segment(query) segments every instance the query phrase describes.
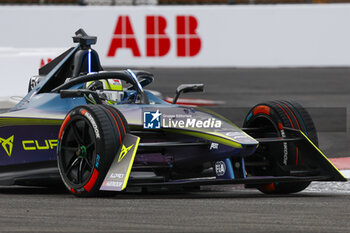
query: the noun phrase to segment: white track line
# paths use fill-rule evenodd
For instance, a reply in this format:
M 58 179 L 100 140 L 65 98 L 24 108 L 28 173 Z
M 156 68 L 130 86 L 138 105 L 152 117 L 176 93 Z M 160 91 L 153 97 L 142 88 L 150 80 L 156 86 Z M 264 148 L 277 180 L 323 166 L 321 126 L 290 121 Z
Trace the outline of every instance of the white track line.
M 343 175 L 344 176 L 349 179 L 350 179 L 350 170 L 340 170 L 340 171 Z

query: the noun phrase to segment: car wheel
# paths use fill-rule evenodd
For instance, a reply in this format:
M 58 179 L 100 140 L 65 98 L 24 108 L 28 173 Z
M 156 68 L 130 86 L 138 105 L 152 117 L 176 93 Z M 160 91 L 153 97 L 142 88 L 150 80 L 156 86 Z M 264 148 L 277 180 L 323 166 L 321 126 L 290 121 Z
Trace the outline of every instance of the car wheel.
M 61 126 L 59 133 L 59 141 L 57 159 L 59 171 L 63 182 L 70 192 L 77 196 L 96 196 L 108 170 L 119 148 L 122 144 L 122 140 L 129 131 L 128 124 L 124 116 L 116 109 L 110 106 L 96 105 L 83 105 L 72 109 L 66 116 Z
M 283 128 L 284 127 L 294 128 L 303 131 L 317 147 L 318 143 L 317 131 L 311 118 L 307 111 L 298 103 L 289 101 L 269 101 L 271 102 L 262 103 L 257 105 L 250 110 L 245 119 L 243 127 L 248 128 L 262 128 L 251 135 L 256 138 L 273 137 L 286 137 Z M 268 161 L 269 163 L 268 167 L 257 167 L 248 169 L 247 172 L 253 175 L 268 175 L 277 176 L 286 175 L 285 172 L 292 169 L 297 169 L 301 162 L 302 158 L 302 151 L 292 143 L 283 142 L 278 144 L 260 146 L 256 153 L 250 159 L 261 162 Z M 292 183 L 272 183 L 259 186 L 258 189 L 264 193 L 271 194 L 285 194 L 298 192 L 304 190 L 311 182 L 294 182 Z

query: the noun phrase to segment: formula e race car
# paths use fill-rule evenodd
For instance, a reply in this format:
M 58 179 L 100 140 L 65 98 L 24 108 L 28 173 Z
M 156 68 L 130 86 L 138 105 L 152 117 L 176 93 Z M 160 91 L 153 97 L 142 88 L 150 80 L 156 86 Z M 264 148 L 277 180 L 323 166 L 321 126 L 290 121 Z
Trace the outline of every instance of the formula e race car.
M 27 185 L 44 186 L 63 182 L 69 191 L 77 196 L 96 196 L 102 191 L 121 191 L 131 187 L 151 188 L 162 187 L 180 187 L 197 188 L 204 185 L 243 184 L 249 188 L 256 188 L 265 193 L 273 194 L 298 192 L 304 189 L 313 181 L 347 181 L 319 149 L 316 130 L 310 116 L 301 105 L 288 101 L 274 101 L 258 104 L 251 109 L 244 120 L 243 128 L 238 127 L 220 115 L 205 109 L 176 105 L 180 93 L 203 91 L 203 84 L 182 84 L 177 88 L 175 98 L 171 104 L 160 99 L 144 88 L 153 82 L 153 75 L 144 71 L 128 70 L 116 71 L 103 71 L 97 52 L 91 48 L 98 38 L 87 35 L 81 28 L 72 39 L 79 45 L 69 49 L 39 70 L 39 75 L 30 79 L 28 94 L 13 108 L 6 113 L 0 114 L 0 185 Z

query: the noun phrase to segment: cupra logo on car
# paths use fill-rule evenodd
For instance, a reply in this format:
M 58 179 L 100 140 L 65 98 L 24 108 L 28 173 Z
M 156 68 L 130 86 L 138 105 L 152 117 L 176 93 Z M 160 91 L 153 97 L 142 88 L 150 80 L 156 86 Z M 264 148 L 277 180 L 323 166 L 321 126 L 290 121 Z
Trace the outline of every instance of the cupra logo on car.
M 132 148 L 134 145 L 133 143 L 131 146 L 127 147 L 123 144 L 122 147 L 122 149 L 118 159 L 118 161 L 119 163 Z
M 10 157 L 12 153 L 13 145 L 14 135 L 12 135 L 12 136 L 6 139 L 0 138 L 0 143 L 9 157 Z

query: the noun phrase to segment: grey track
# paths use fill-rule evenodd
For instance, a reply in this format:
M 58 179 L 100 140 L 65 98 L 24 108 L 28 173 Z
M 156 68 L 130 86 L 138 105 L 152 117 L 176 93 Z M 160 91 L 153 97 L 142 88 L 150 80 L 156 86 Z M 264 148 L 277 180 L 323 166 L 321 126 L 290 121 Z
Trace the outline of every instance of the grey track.
M 267 196 L 256 191 L 232 190 L 228 187 L 219 187 L 220 191 L 214 191 L 214 186 L 210 189 L 195 193 L 178 193 L 120 194 L 114 197 L 85 199 L 73 197 L 69 194 L 43 189 L 4 188 L 0 189 L 0 232 L 7 232 L 326 232 L 348 232 L 350 225 L 348 214 L 350 206 L 350 195 L 343 193 L 304 192 L 299 194 L 284 196 Z
M 228 186 L 220 187 L 208 187 L 198 193 L 176 193 L 168 192 L 120 194 L 114 197 L 103 197 L 91 199 L 76 198 L 65 192 L 56 190 L 12 187 L 8 188 L 0 188 L 0 232 L 167 232 L 349 232 L 350 183 L 340 184 L 316 183 L 307 190 L 298 194 L 285 196 L 268 196 L 253 190 L 244 190 Z M 349 136 L 347 132 L 347 122 L 349 118 L 346 114 L 350 98 L 350 69 L 323 69 L 158 69 L 149 69 L 157 77 L 152 89 L 160 91 L 167 96 L 172 96 L 177 85 L 184 83 L 205 83 L 207 93 L 186 95 L 187 97 L 225 100 L 226 104 L 216 109 L 240 125 L 247 109 L 262 101 L 280 99 L 294 99 L 310 109 L 317 127 L 322 129 L 320 135 L 320 145 L 329 157 L 350 156 Z M 331 109 L 325 118 L 316 108 L 330 108 L 339 107 L 339 109 Z M 340 109 L 345 109 L 345 115 L 333 114 Z M 332 126 L 337 127 L 332 133 Z

